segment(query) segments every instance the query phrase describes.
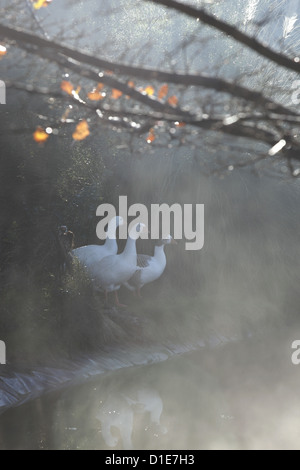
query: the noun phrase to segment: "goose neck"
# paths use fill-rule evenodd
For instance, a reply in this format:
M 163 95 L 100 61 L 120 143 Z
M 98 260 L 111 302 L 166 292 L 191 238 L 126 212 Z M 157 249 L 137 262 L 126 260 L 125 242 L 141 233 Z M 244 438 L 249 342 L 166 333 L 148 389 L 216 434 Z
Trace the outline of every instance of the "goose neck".
M 106 247 L 108 251 L 115 251 L 116 248 L 117 250 L 117 242 L 116 238 L 106 238 L 105 245 L 105 249 Z
M 123 252 L 124 256 L 136 255 L 136 240 L 135 240 L 130 237 L 128 237 L 125 248 Z

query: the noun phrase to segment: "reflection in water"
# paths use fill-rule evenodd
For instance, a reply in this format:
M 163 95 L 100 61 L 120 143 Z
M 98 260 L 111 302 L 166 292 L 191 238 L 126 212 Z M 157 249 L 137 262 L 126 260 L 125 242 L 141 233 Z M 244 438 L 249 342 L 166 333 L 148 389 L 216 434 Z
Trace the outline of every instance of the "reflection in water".
M 101 405 L 96 417 L 101 422 L 102 430 L 102 435 L 105 442 L 109 447 L 114 447 L 118 444 L 121 444 L 121 448 L 128 449 L 134 449 L 132 438 L 134 424 L 134 419 L 136 414 L 143 415 L 149 414 L 150 425 L 158 427 L 156 432 L 166 433 L 167 429 L 160 424 L 160 420 L 163 409 L 163 401 L 156 390 L 148 388 L 136 390 L 132 389 L 131 393 L 119 393 L 111 394 Z
M 300 337 L 300 330 L 294 328 L 282 337 L 273 330 L 271 336 L 260 339 L 229 344 L 223 348 L 202 350 L 167 360 L 163 363 L 112 372 L 81 385 L 27 404 L 2 415 L 0 419 L 0 449 L 47 449 L 116 450 L 139 449 L 151 450 L 240 449 L 300 449 L 299 423 L 300 419 L 300 368 L 291 363 L 291 338 Z

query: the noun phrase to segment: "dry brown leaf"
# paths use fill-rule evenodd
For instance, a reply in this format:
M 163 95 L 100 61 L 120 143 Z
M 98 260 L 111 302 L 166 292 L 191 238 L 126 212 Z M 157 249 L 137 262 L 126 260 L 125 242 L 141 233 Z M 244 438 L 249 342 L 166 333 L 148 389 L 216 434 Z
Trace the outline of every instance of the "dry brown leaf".
M 168 93 L 169 89 L 168 85 L 166 84 L 164 85 L 162 85 L 158 92 L 158 99 L 160 100 L 166 97 Z
M 170 105 L 175 107 L 175 105 L 176 107 L 178 103 L 178 99 L 174 94 L 172 97 L 171 95 L 168 99 L 168 102 Z
M 97 88 L 96 87 L 93 91 L 88 93 L 88 98 L 92 101 L 98 101 L 103 99 L 105 95 L 99 92 Z
M 60 86 L 62 90 L 66 92 L 67 94 L 72 95 L 73 91 L 74 91 L 74 87 L 72 83 L 68 81 L 62 81 Z
M 154 128 L 151 128 L 149 131 L 149 133 L 146 140 L 148 144 L 150 144 L 156 139 L 155 132 Z
M 74 140 L 79 141 L 83 140 L 90 135 L 89 127 L 87 121 L 85 120 L 83 120 L 78 123 L 78 124 L 75 131 L 72 136 Z
M 112 91 L 111 98 L 116 100 L 120 98 L 123 94 L 122 91 L 121 91 L 117 89 L 112 89 Z

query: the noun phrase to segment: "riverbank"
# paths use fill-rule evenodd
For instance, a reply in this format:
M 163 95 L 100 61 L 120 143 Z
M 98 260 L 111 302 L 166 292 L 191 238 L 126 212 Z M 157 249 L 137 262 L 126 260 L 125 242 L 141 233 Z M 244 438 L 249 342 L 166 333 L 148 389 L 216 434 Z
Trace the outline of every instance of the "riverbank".
M 299 403 L 298 393 L 300 377 L 299 370 L 291 361 L 291 342 L 298 334 L 298 330 L 285 328 L 280 331 L 270 328 L 266 335 L 226 343 L 221 341 L 197 345 L 199 349 L 192 349 L 190 345 L 171 348 L 145 347 L 107 351 L 107 356 L 85 358 L 74 363 L 73 377 L 67 382 L 55 387 L 51 393 L 41 394 L 38 399 L 27 401 L 21 406 L 8 409 L 0 418 L 0 449 L 95 449 L 99 450 L 160 449 L 299 449 L 297 428 Z M 55 376 L 59 378 L 57 366 Z M 54 371 L 48 370 L 50 376 Z

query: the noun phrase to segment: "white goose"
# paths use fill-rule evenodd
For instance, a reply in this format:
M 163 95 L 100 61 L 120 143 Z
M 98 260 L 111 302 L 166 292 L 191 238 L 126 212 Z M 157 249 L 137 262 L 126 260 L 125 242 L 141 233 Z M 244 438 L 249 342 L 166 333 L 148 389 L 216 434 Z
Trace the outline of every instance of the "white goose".
M 140 291 L 142 287 L 146 284 L 154 281 L 160 277 L 163 273 L 165 269 L 166 265 L 166 256 L 164 250 L 165 245 L 170 244 L 177 244 L 170 234 L 168 236 L 158 241 L 156 244 L 154 252 L 154 256 L 150 257 L 152 256 L 142 254 L 137 256 L 137 266 L 136 270 L 134 274 L 124 285 L 130 290 L 138 294 L 139 297 L 141 297 Z
M 118 226 L 123 225 L 123 218 L 119 216 L 112 218 L 108 224 L 107 237 L 105 243 L 102 245 L 88 245 L 77 248 L 72 250 L 72 255 L 78 259 L 82 265 L 88 269 L 95 263 L 93 262 L 98 262 L 105 257 L 111 255 L 117 254 L 118 248 L 116 237 L 116 231 Z
M 116 305 L 122 306 L 119 301 L 117 291 L 121 285 L 130 279 L 136 270 L 137 262 L 136 241 L 140 236 L 146 230 L 146 226 L 141 223 L 137 223 L 131 230 L 128 237 L 124 251 L 120 254 L 116 254 L 104 257 L 100 262 L 94 262 L 89 268 L 89 272 L 93 280 L 94 285 L 96 289 L 105 291 L 106 301 L 108 292 L 115 291 L 115 297 Z

